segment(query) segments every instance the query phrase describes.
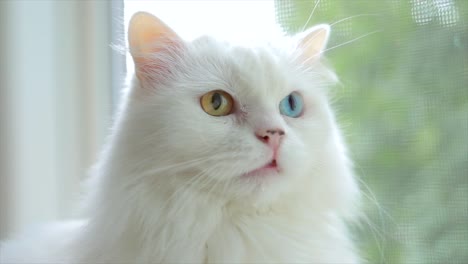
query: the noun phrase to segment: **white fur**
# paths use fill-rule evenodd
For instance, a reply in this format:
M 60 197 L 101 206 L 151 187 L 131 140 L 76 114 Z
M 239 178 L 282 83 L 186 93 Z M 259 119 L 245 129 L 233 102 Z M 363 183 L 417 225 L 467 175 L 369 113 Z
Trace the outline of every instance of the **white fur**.
M 29 234 L 3 244 L 0 253 L 0 263 L 225 263 L 252 262 L 271 263 L 356 263 L 360 262 L 344 223 L 354 218 L 359 192 L 351 171 L 351 166 L 331 109 L 327 100 L 327 88 L 335 79 L 334 74 L 318 60 L 303 61 L 297 48 L 272 47 L 236 47 L 204 37 L 180 48 L 168 49 L 150 60 L 167 68 L 163 75 L 156 70 L 146 72 L 145 81 L 135 78 L 119 115 L 112 134 L 90 182 L 90 194 L 87 201 L 87 218 L 86 222 L 56 225 L 36 235 Z M 280 176 L 246 179 L 239 176 L 263 165 L 271 159 L 271 150 L 254 136 L 254 128 L 260 125 L 282 127 L 286 134 L 279 150 L 278 163 L 282 169 Z M 200 106 L 199 98 L 205 93 L 217 89 L 225 90 L 234 97 L 238 112 L 224 117 L 214 117 L 205 113 Z M 280 101 L 292 91 L 297 91 L 305 97 L 306 109 L 302 118 L 291 118 L 280 115 L 278 107 Z

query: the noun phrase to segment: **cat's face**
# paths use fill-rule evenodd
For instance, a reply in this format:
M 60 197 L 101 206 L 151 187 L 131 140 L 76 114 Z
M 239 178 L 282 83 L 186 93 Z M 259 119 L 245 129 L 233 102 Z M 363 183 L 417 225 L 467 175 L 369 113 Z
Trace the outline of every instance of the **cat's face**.
M 131 116 L 139 127 L 139 140 L 146 142 L 139 145 L 154 167 L 168 168 L 157 177 L 176 177 L 181 181 L 214 194 L 235 197 L 251 196 L 260 193 L 269 196 L 291 191 L 301 178 L 311 177 L 323 164 L 335 132 L 334 122 L 326 98 L 325 89 L 333 74 L 315 60 L 306 61 L 303 56 L 305 52 L 297 49 L 253 48 L 234 47 L 207 37 L 188 43 L 167 43 L 176 48 L 153 50 L 154 55 L 145 56 L 143 64 L 135 55 L 136 66 L 140 73 L 130 104 Z

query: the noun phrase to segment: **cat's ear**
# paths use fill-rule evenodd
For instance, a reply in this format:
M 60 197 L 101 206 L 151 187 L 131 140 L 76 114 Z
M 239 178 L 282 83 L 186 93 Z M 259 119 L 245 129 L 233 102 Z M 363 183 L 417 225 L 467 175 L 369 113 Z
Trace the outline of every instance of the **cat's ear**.
M 183 40 L 169 27 L 159 19 L 151 14 L 144 12 L 139 12 L 134 14 L 129 23 L 128 36 L 129 45 L 131 54 L 135 63 L 135 67 L 137 76 L 146 76 L 146 73 L 161 70 L 168 66 L 164 61 L 164 53 L 169 53 L 178 47 L 183 46 Z
M 328 41 L 330 33 L 330 26 L 326 24 L 321 24 L 311 28 L 304 32 L 298 35 L 298 47 L 300 51 L 306 60 L 310 61 L 311 60 L 319 59 L 322 55 L 326 48 Z

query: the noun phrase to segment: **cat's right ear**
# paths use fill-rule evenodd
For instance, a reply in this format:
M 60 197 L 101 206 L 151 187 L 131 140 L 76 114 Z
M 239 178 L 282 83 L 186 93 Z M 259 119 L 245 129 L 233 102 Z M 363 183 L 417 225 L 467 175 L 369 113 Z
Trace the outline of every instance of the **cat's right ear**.
M 144 12 L 139 12 L 134 14 L 129 23 L 128 36 L 130 51 L 134 61 L 136 74 L 141 79 L 158 72 L 162 73 L 168 70 L 167 60 L 169 60 L 170 53 L 183 45 L 183 41 L 175 32 L 159 19 L 151 14 Z
M 321 24 L 311 28 L 304 32 L 297 35 L 298 41 L 298 47 L 304 60 L 311 62 L 320 59 L 325 51 L 328 41 L 330 33 L 330 26 L 325 24 Z

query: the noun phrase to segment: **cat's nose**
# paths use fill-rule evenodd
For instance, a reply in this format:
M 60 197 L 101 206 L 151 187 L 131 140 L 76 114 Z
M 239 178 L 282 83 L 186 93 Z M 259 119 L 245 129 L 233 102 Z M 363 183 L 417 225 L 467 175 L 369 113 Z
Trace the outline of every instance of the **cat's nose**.
M 256 137 L 262 142 L 272 147 L 276 150 L 285 134 L 284 130 L 278 128 L 276 129 L 260 129 L 255 132 Z

